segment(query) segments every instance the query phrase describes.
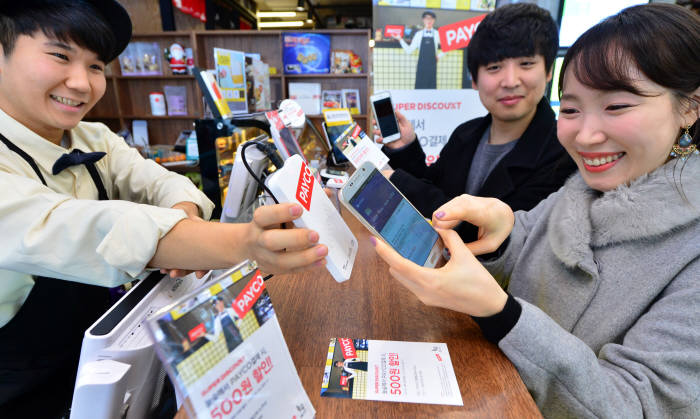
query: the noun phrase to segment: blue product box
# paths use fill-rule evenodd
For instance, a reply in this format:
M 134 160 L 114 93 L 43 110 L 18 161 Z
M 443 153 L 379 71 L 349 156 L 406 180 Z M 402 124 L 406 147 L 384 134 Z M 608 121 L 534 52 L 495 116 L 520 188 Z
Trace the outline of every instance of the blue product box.
M 285 32 L 283 35 L 283 56 L 284 74 L 327 73 L 330 71 L 330 36 L 326 34 Z

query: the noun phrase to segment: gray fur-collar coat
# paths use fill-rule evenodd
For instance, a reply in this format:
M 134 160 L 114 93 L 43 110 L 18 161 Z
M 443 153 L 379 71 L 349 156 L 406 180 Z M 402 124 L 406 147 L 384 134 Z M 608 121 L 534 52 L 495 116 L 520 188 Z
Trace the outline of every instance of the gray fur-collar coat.
M 562 188 L 529 212 L 518 212 L 509 245 L 502 257 L 485 265 L 523 306 L 522 315 L 513 329 L 498 344 L 514 364 L 543 414 L 548 417 L 655 418 L 659 417 L 700 418 L 700 156 L 692 156 L 685 162 L 674 160 L 656 170 L 612 191 L 601 193 L 589 188 L 577 172 Z

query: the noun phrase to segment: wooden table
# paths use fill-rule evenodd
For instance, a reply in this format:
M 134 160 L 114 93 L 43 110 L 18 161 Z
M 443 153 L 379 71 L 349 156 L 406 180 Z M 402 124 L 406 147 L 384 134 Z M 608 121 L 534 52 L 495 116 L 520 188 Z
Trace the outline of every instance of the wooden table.
M 476 417 L 521 418 L 542 417 L 512 364 L 497 347 L 484 339 L 479 329 L 469 316 L 443 309 L 425 306 L 409 291 L 389 275 L 387 266 L 377 255 L 369 241 L 369 232 L 344 209 L 343 215 L 360 244 L 351 279 L 338 285 L 326 271 L 315 271 L 290 275 L 279 275 L 272 278 L 266 284 L 274 305 L 284 335 L 302 383 L 316 410 L 318 418 L 365 417 Z M 341 337 L 389 340 L 442 342 L 447 343 L 465 406 L 454 406 L 366 401 L 320 397 L 321 385 L 330 337 Z
M 540 413 L 514 367 L 498 348 L 484 339 L 479 329 L 469 316 L 444 309 L 425 306 L 411 293 L 389 275 L 387 266 L 376 254 L 369 241 L 369 232 L 344 209 L 345 218 L 360 244 L 351 279 L 338 285 L 325 270 L 286 275 L 277 275 L 266 282 L 286 341 L 304 387 L 317 413 L 317 418 L 352 418 L 461 417 L 490 418 L 542 418 Z M 342 337 L 387 340 L 443 342 L 447 343 L 463 400 L 464 406 L 455 406 L 367 401 L 321 397 L 320 392 L 330 337 Z M 175 419 L 186 418 L 181 410 Z

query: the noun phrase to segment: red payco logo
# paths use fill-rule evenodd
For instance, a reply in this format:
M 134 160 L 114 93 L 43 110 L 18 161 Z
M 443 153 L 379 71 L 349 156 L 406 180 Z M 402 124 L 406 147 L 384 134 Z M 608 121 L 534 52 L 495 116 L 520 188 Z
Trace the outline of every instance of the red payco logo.
M 438 31 L 440 39 L 440 47 L 443 52 L 467 47 L 480 22 L 485 18 L 486 14 L 440 27 Z
M 386 25 L 384 29 L 384 37 L 386 38 L 390 38 L 394 36 L 403 37 L 404 35 L 404 31 L 405 29 L 403 25 Z
M 357 357 L 354 345 L 352 339 L 346 338 L 339 338 L 339 340 L 344 359 L 349 359 Z
M 361 127 L 358 125 L 357 124 L 353 130 L 352 135 L 351 133 L 352 138 L 358 138 L 361 131 Z
M 232 304 L 233 309 L 240 318 L 243 318 L 252 307 L 261 295 L 265 287 L 264 280 L 259 270 L 257 270 L 255 276 L 244 288 Z
M 342 376 L 341 375 L 339 384 L 342 386 L 346 386 L 348 383 L 348 377 L 346 376 Z
M 205 326 L 202 322 L 200 324 L 193 328 L 188 332 L 188 336 L 191 343 L 192 342 L 196 340 L 196 339 L 205 334 L 206 331 Z
M 296 198 L 301 205 L 308 211 L 310 211 L 310 202 L 311 202 L 314 180 L 313 174 L 306 164 L 302 161 L 301 168 L 296 193 Z

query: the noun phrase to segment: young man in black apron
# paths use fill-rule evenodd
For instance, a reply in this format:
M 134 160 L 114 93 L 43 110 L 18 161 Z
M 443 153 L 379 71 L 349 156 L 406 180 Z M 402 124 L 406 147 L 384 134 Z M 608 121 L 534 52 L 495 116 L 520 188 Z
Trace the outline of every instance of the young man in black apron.
M 438 58 L 442 56 L 442 53 L 438 53 L 439 43 L 439 36 L 438 32 L 433 26 L 436 19 L 435 13 L 431 11 L 426 11 L 422 13 L 423 29 L 416 32 L 412 39 L 410 46 L 400 37 L 395 37 L 400 43 L 405 52 L 409 54 L 413 52 L 416 48 L 419 48 L 419 53 L 416 71 L 415 89 L 436 89 L 437 85 L 436 79 Z
M 302 215 L 300 205 L 277 205 L 258 209 L 253 223 L 235 225 L 206 222 L 214 206 L 188 179 L 168 171 L 143 157 L 102 124 L 80 122 L 106 91 L 105 66 L 125 48 L 131 36 L 131 22 L 125 9 L 115 0 L 24 0 L 0 2 L 0 192 L 0 417 L 61 417 L 70 405 L 83 333 L 110 305 L 107 289 L 145 276 L 149 267 L 181 274 L 193 270 L 222 269 L 248 258 L 258 261 L 264 271 L 271 273 L 321 264 L 328 248 L 317 244 L 318 233 L 302 229 L 283 230 L 273 227 Z

